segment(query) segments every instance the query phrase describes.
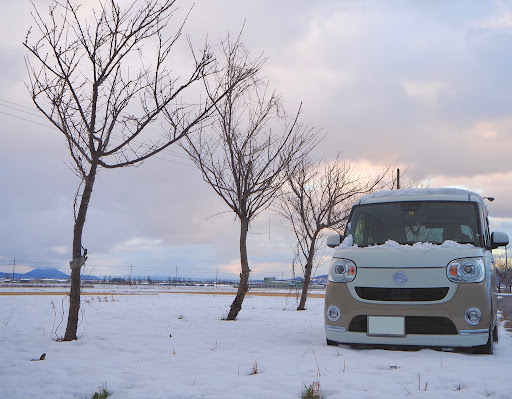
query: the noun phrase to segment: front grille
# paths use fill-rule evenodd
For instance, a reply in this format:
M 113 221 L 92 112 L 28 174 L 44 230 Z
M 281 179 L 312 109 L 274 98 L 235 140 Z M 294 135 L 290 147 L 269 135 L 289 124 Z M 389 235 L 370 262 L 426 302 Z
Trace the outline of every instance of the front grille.
M 408 334 L 442 335 L 457 335 L 457 330 L 453 322 L 449 319 L 444 317 L 426 316 L 405 316 L 405 333 Z M 367 333 L 367 315 L 359 315 L 352 319 L 349 325 L 348 331 L 355 332 L 360 332 Z
M 359 297 L 366 300 L 381 301 L 401 301 L 405 302 L 410 301 L 435 301 L 443 299 L 448 294 L 448 287 L 432 288 L 397 288 L 363 287 L 355 287 L 356 292 Z

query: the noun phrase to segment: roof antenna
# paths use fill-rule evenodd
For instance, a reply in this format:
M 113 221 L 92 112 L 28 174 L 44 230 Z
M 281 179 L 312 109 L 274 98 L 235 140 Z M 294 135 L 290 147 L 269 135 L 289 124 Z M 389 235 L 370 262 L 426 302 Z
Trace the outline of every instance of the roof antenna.
M 483 199 L 487 199 L 488 201 L 493 202 L 495 198 L 493 197 L 483 197 Z

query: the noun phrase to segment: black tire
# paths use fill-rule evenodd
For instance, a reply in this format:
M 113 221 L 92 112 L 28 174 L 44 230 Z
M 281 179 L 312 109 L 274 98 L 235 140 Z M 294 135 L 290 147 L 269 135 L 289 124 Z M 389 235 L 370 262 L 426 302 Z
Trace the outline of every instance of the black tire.
M 498 342 L 499 338 L 498 333 L 498 326 L 496 322 L 496 326 L 495 324 L 492 334 L 492 337 L 494 342 Z
M 493 355 L 494 353 L 493 342 L 493 332 L 489 332 L 488 337 L 487 343 L 483 345 L 473 347 L 473 353 L 476 354 L 480 354 Z
M 326 338 L 327 345 L 332 346 L 338 346 L 338 342 L 337 341 L 333 341 Z

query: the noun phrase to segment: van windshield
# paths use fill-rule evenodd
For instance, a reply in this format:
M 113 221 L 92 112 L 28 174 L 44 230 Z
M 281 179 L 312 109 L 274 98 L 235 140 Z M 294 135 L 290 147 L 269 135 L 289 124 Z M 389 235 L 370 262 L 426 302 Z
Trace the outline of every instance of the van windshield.
M 357 205 L 353 209 L 346 233 L 352 235 L 355 245 L 362 247 L 377 244 L 383 244 L 389 240 L 402 244 L 407 244 L 411 245 L 419 242 L 426 243 L 441 244 L 445 241 L 450 240 L 462 244 L 470 243 L 478 247 L 482 246 L 482 236 L 478 227 L 478 208 L 476 203 L 470 202 L 440 201 L 416 201 L 412 202 L 400 202 Z

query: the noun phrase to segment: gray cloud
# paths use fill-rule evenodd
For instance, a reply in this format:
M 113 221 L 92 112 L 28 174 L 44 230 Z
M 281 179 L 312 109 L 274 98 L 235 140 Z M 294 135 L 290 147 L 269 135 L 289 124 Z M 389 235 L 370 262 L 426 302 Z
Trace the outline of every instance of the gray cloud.
M 497 198 L 489 207 L 496 225 L 511 234 L 512 164 L 509 159 L 512 148 L 512 82 L 509 78 L 512 61 L 512 6 L 499 1 L 481 2 L 338 1 L 328 0 L 314 2 L 302 0 L 243 2 L 236 0 L 197 0 L 184 31 L 198 48 L 206 37 L 213 43 L 229 31 L 236 35 L 244 23 L 243 41 L 256 55 L 262 52 L 270 58 L 263 69 L 278 92 L 282 93 L 290 113 L 304 103 L 303 121 L 328 133 L 314 154 L 331 159 L 340 150 L 345 158 L 379 168 L 398 160 L 408 173 L 432 179 L 435 186 L 463 186 Z M 230 213 L 176 147 L 136 168 L 100 171 L 94 192 L 85 232 L 85 242 L 97 275 L 129 274 L 131 265 L 137 275 L 173 275 L 176 265 L 183 274 L 237 273 L 238 224 Z M 0 203 L 0 271 L 10 271 L 8 258 L 26 259 L 29 266 L 56 265 L 66 270 L 70 255 L 72 224 L 72 202 L 78 181 L 64 164 L 69 158 L 60 133 L 36 123 L 49 124 L 39 117 L 5 107 L 14 105 L 3 100 L 31 107 L 24 85 L 23 38 L 32 21 L 26 7 L 13 1 L 0 17 L 5 32 L 0 39 L 1 92 Z M 249 242 L 250 267 L 257 273 L 291 273 L 293 238 L 275 217 L 264 214 L 252 227 Z M 193 1 L 178 1 L 177 21 L 187 11 Z M 180 49 L 174 68 L 179 71 L 189 55 Z

